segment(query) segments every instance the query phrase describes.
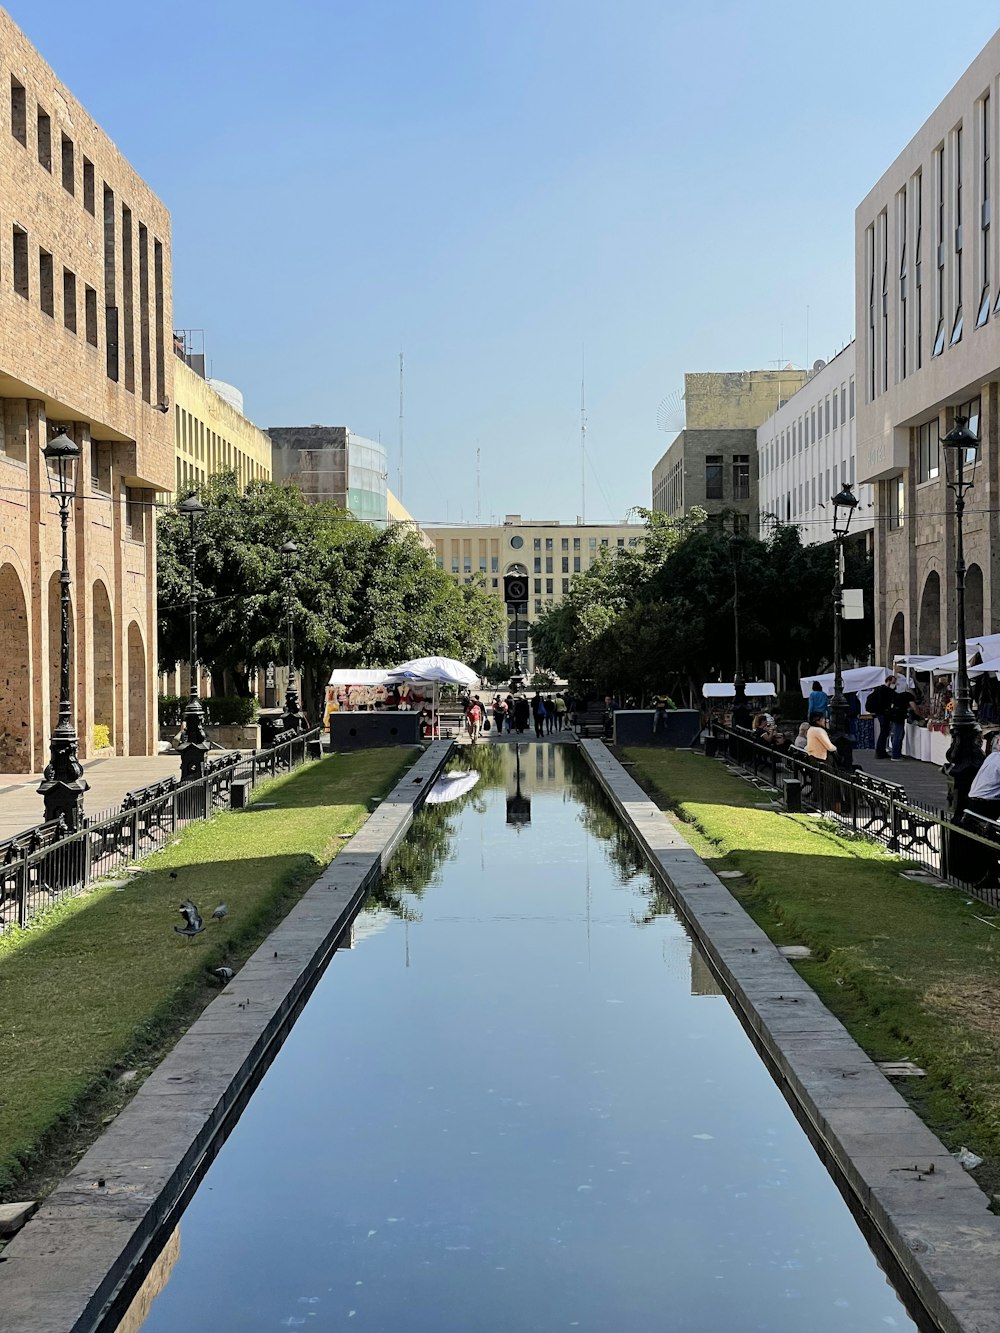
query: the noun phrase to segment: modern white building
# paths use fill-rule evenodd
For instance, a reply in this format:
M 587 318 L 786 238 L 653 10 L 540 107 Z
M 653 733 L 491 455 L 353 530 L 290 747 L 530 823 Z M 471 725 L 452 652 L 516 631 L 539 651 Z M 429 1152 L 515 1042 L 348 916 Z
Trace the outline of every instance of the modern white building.
M 760 534 L 765 535 L 772 521 L 798 525 L 805 545 L 831 540 L 833 513 L 830 501 L 845 482 L 856 483 L 855 345 L 854 340 L 828 363 L 818 362 L 806 383 L 757 429 Z M 852 522 L 852 531 L 870 531 L 874 528 L 873 487 L 863 484 L 855 490 L 859 503 Z

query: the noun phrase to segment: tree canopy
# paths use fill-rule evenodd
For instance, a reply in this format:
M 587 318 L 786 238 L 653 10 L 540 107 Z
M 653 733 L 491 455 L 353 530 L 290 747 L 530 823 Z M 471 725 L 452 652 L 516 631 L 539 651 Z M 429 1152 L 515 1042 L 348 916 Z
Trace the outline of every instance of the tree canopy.
M 327 678 L 331 667 L 385 666 L 416 656 L 438 653 L 473 662 L 489 658 L 505 629 L 503 607 L 481 582 L 458 587 L 422 545 L 414 530 L 398 525 L 383 529 L 358 521 L 330 503 L 308 504 L 297 488 L 255 480 L 242 493 L 232 472 L 214 476 L 197 492 L 207 511 L 195 520 L 199 658 L 209 669 L 230 671 L 238 693 L 248 693 L 250 670 L 286 660 L 286 581 L 281 545 L 290 538 L 299 547 L 290 567 L 296 665 L 311 679 L 313 693 Z M 173 507 L 163 511 L 157 526 L 159 659 L 165 669 L 188 656 L 189 522 Z
M 738 584 L 741 664 L 746 677 L 769 661 L 777 663 L 788 679 L 823 667 L 832 652 L 832 591 L 835 577 L 833 544 L 803 546 L 797 528 L 778 524 L 763 538 L 737 537 L 705 525 L 705 511 L 695 508 L 682 520 L 640 509 L 648 532 L 644 547 L 605 551 L 588 570 L 574 578 L 563 602 L 545 612 L 530 630 L 537 663 L 573 680 L 593 683 L 599 691 L 641 696 L 681 688 L 695 696 L 706 679 L 733 679 L 735 657 L 734 602 Z M 858 545 L 845 547 L 845 586 L 864 587 L 870 609 L 872 582 L 871 560 Z M 867 658 L 872 642 L 871 615 L 862 621 L 843 621 L 843 655 Z

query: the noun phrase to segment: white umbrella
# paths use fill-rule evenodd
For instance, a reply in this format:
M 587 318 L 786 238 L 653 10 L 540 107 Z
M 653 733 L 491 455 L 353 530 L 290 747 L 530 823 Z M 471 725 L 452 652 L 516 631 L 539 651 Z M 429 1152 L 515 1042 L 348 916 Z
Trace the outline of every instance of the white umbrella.
M 480 779 L 480 774 L 476 771 L 457 771 L 441 775 L 428 793 L 426 799 L 426 804 L 444 804 L 456 799 L 474 788 Z
M 458 660 L 441 656 L 429 656 L 405 662 L 391 669 L 388 675 L 391 680 L 402 682 L 425 682 L 434 684 L 434 695 L 432 707 L 432 739 L 438 730 L 438 692 L 441 684 L 450 684 L 475 688 L 479 686 L 479 678 L 473 670 Z

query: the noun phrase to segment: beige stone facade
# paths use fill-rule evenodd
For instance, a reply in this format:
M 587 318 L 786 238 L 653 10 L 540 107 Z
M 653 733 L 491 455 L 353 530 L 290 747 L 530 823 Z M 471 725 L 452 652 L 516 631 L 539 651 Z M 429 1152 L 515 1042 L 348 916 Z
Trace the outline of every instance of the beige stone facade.
M 6 15 L 0 10 L 0 642 L 0 771 L 38 771 L 44 766 L 58 702 L 60 527 L 41 450 L 54 430 L 63 426 L 81 447 L 70 527 L 71 615 L 71 701 L 83 759 L 94 753 L 95 726 L 106 727 L 117 753 L 146 755 L 155 749 L 155 529 L 151 497 L 173 485 L 170 218 L 165 208 Z
M 725 524 L 743 532 L 758 531 L 758 473 L 757 428 L 800 388 L 807 378 L 806 372 L 788 366 L 781 370 L 685 374 L 685 426 L 655 466 L 652 475 L 652 509 L 670 516 L 681 516 L 697 504 L 707 511 L 710 523 Z
M 434 545 L 438 566 L 453 576 L 458 583 L 471 583 L 474 579 L 485 578 L 487 589 L 503 600 L 503 575 L 524 573 L 530 585 L 526 619 L 519 616 L 517 629 L 523 667 L 533 671 L 534 660 L 527 629 L 548 608 L 558 604 L 569 589 L 573 575 L 584 572 L 603 549 L 622 549 L 642 543 L 645 533 L 644 524 L 565 524 L 558 521 L 526 520 L 513 513 L 498 525 L 425 526 Z M 498 654 L 505 659 L 514 646 L 514 618 L 510 618 L 507 645 L 497 645 Z
M 881 661 L 903 652 L 947 652 L 956 635 L 954 498 L 946 486 L 944 449 L 937 444 L 961 410 L 982 438 L 981 456 L 966 511 L 967 631 L 970 635 L 1000 631 L 1000 448 L 998 444 L 998 395 L 1000 391 L 999 228 L 991 219 L 1000 192 L 1000 32 L 988 44 L 856 210 L 857 423 L 858 481 L 875 483 L 876 651 Z

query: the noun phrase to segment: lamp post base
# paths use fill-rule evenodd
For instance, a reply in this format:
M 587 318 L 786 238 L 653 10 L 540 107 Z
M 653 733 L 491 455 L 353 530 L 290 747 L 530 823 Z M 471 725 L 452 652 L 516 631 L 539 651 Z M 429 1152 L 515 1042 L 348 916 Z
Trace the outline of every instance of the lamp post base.
M 969 790 L 985 758 L 979 745 L 980 735 L 978 723 L 960 723 L 952 725 L 952 736 L 943 770 L 949 785 L 949 813 L 952 820 L 957 821 L 967 807 Z
M 200 779 L 204 776 L 204 768 L 206 755 L 210 747 L 204 728 L 204 713 L 199 700 L 193 698 L 186 707 L 183 717 L 183 739 L 179 749 L 181 760 L 181 782 L 188 782 Z
M 61 732 L 58 728 L 52 735 L 50 746 L 50 760 L 44 771 L 43 780 L 37 790 L 43 797 L 45 822 L 50 822 L 61 818 L 68 831 L 74 832 L 82 826 L 84 817 L 83 798 L 89 787 L 77 754 L 78 739 L 74 731 Z
M 301 711 L 297 690 L 290 685 L 285 696 L 285 706 L 282 718 L 285 739 L 289 738 L 301 730 L 305 730 L 305 719 Z

